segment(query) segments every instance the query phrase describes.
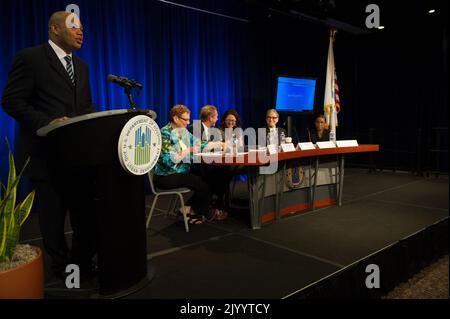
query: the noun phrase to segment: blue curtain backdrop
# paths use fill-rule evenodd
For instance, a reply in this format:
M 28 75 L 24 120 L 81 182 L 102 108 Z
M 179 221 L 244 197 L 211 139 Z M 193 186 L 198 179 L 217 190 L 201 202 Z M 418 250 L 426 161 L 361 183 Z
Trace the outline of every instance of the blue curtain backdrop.
M 153 109 L 158 113 L 158 125 L 165 125 L 170 107 L 177 103 L 183 103 L 192 109 L 192 118 L 197 118 L 199 109 L 206 104 L 216 104 L 222 114 L 227 108 L 236 108 L 241 114 L 244 127 L 256 127 L 264 125 L 264 112 L 274 105 L 275 89 L 275 75 L 280 74 L 318 78 L 315 105 L 316 114 L 322 112 L 327 57 L 329 26 L 311 23 L 249 5 L 253 1 L 233 0 L 170 0 L 180 4 L 214 12 L 214 14 L 173 5 L 164 0 L 0 0 L 0 90 L 3 90 L 14 55 L 21 49 L 47 42 L 47 22 L 51 12 L 63 10 L 71 3 L 79 5 L 85 29 L 85 44 L 78 53 L 90 66 L 94 102 L 98 111 L 125 108 L 128 102 L 121 88 L 106 81 L 108 73 L 133 78 L 144 84 L 144 89 L 136 101 L 139 107 Z M 412 165 L 427 169 L 439 166 L 431 150 L 448 148 L 448 138 L 437 136 L 436 128 L 448 127 L 448 50 L 448 20 L 443 16 L 437 20 L 425 16 L 418 20 L 425 30 L 422 35 L 403 29 L 407 22 L 398 22 L 398 28 L 387 28 L 386 32 L 359 36 L 338 32 L 335 47 L 336 67 L 339 81 L 342 110 L 340 114 L 338 136 L 342 139 L 356 138 L 362 143 L 377 143 L 389 147 L 395 133 L 408 134 L 409 143 L 400 143 L 401 152 L 381 153 L 377 165 L 410 169 Z M 0 180 L 5 183 L 8 166 L 5 136 L 14 147 L 17 124 L 0 109 Z M 307 140 L 306 128 L 313 125 L 313 116 L 301 114 L 293 118 L 300 140 Z M 404 103 L 404 94 L 416 86 L 414 103 Z M 411 154 L 423 153 L 417 164 L 395 164 L 400 157 L 402 163 L 412 163 Z M 423 131 L 421 143 L 409 136 L 419 128 Z M 420 44 L 411 53 L 408 44 L 413 42 Z M 442 163 L 448 163 L 448 153 L 443 155 Z M 363 165 L 367 164 L 364 157 L 358 156 Z M 404 120 L 400 130 L 398 124 L 399 118 Z M 264 1 L 268 6 L 276 1 Z
M 173 104 L 183 103 L 192 110 L 191 118 L 197 118 L 199 110 L 205 104 L 217 105 L 221 114 L 228 108 L 235 108 L 241 113 L 245 122 L 244 104 L 248 94 L 248 80 L 244 71 L 249 62 L 248 46 L 249 40 L 248 23 L 225 17 L 187 9 L 154 0 L 99 0 L 91 1 L 83 0 L 69 1 L 47 0 L 9 0 L 0 2 L 0 90 L 3 91 L 11 64 L 16 53 L 23 48 L 38 45 L 48 40 L 47 31 L 47 21 L 52 12 L 65 9 L 68 4 L 75 3 L 80 7 L 81 17 L 85 32 L 84 48 L 75 53 L 84 59 L 90 67 L 90 72 L 93 98 L 97 111 L 128 108 L 128 102 L 122 89 L 106 81 L 108 73 L 135 79 L 144 85 L 141 95 L 135 99 L 138 107 L 155 110 L 158 115 L 158 125 L 164 125 L 168 120 L 168 111 Z M 7 174 L 7 147 L 4 141 L 5 137 L 14 145 L 15 135 L 18 124 L 0 109 L 0 178 L 5 183 Z M 228 14 L 225 9 L 230 7 L 237 8 L 230 0 L 216 1 L 209 1 L 209 9 Z

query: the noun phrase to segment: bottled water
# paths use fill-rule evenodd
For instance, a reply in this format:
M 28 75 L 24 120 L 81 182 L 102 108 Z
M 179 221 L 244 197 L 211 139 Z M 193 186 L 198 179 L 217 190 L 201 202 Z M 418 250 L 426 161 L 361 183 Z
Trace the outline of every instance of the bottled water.
M 232 135 L 232 153 L 237 154 L 238 142 L 237 136 L 234 132 Z
M 286 138 L 284 131 L 282 131 L 280 135 L 280 144 L 285 144 Z
M 334 130 L 331 130 L 329 134 L 330 141 L 331 141 L 335 142 L 336 140 L 336 135 Z

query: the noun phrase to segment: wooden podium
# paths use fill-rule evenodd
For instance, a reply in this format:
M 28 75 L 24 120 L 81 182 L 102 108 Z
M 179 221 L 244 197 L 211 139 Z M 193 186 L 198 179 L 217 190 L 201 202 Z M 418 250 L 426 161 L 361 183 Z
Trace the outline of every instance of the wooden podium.
M 124 296 L 143 288 L 153 276 L 153 272 L 148 270 L 147 261 L 145 214 L 144 176 L 134 176 L 129 174 L 122 168 L 118 156 L 118 143 L 122 128 L 133 117 L 139 115 L 148 115 L 155 120 L 157 114 L 148 110 L 114 110 L 83 115 L 60 123 L 49 125 L 38 130 L 38 136 L 44 136 L 48 139 L 52 166 L 61 174 L 74 170 L 89 169 L 92 173 L 93 181 L 88 182 L 95 184 L 95 208 L 91 210 L 96 214 L 90 220 L 95 223 L 98 243 L 99 293 L 100 297 L 113 298 Z

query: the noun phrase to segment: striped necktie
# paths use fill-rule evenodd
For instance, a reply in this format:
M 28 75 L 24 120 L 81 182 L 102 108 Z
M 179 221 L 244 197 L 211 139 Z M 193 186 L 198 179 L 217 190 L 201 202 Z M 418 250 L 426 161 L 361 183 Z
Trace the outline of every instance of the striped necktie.
M 68 55 L 64 57 L 64 58 L 66 62 L 66 69 L 73 85 L 75 85 L 74 72 L 72 62 L 72 57 L 69 55 Z

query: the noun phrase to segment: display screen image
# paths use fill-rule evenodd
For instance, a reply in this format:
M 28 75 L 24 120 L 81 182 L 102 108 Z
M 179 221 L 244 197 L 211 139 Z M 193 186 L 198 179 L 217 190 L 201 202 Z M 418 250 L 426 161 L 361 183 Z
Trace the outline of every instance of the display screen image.
M 282 112 L 312 112 L 314 108 L 315 93 L 316 87 L 316 79 L 306 78 L 278 76 L 277 79 L 276 104 L 276 110 Z

